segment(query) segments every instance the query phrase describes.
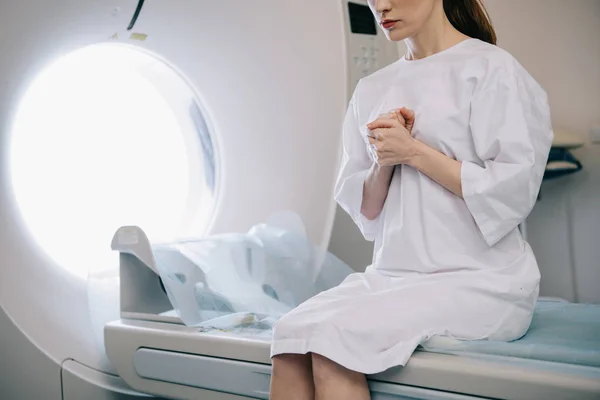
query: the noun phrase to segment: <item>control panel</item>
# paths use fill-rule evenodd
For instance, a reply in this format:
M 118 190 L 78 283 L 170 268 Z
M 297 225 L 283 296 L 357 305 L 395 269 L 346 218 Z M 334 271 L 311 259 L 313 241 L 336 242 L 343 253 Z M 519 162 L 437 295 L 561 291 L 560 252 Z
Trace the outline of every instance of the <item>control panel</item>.
M 359 80 L 388 65 L 398 60 L 399 54 L 397 43 L 389 41 L 380 27 L 378 27 L 374 16 L 366 0 L 343 0 L 343 5 L 346 22 L 346 41 L 349 73 L 349 95 L 353 93 L 355 87 Z

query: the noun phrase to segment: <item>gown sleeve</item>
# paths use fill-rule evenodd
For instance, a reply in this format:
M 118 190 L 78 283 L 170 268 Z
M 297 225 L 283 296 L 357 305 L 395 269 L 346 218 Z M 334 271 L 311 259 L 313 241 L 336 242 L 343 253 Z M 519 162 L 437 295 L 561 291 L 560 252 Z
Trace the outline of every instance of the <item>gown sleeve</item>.
M 461 176 L 463 196 L 467 206 L 487 244 L 492 247 L 525 220 L 535 204 L 541 184 L 554 134 L 552 130 L 549 107 L 546 93 L 522 67 L 516 66 L 503 72 L 498 72 L 484 83 L 473 99 L 471 107 L 470 128 L 476 153 L 481 162 L 462 161 Z
M 383 212 L 374 220 L 367 219 L 361 212 L 364 183 L 373 162 L 367 151 L 367 139 L 362 137 L 358 126 L 357 107 L 358 88 L 354 94 L 349 104 L 343 124 L 343 152 L 341 165 L 335 188 L 335 198 L 338 203 L 350 216 L 356 224 L 367 241 L 374 241 L 378 234 Z

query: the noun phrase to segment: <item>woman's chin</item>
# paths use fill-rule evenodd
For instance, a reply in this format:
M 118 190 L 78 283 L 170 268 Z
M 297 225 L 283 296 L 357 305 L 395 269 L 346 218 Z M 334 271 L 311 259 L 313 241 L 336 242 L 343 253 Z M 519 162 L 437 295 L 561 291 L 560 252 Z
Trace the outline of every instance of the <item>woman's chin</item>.
M 384 30 L 384 32 L 388 40 L 395 42 L 401 41 L 411 36 L 409 32 L 405 29 L 397 28 L 393 28 L 395 29 L 388 30 Z

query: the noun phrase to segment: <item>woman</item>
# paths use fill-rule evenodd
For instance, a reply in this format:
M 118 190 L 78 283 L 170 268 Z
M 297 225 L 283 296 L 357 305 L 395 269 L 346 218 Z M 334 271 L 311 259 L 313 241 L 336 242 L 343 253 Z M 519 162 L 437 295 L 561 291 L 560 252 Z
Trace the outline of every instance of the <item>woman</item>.
M 363 273 L 350 275 L 340 286 L 315 296 L 277 322 L 272 346 L 273 368 L 271 395 L 273 400 L 324 399 L 362 400 L 370 398 L 365 375 L 380 372 L 394 366 L 403 366 L 420 343 L 437 334 L 462 340 L 516 340 L 528 330 L 538 294 L 540 273 L 532 251 L 517 229 L 533 207 L 538 193 L 553 136 L 545 92 L 511 55 L 495 46 L 495 34 L 482 5 L 476 0 L 369 0 L 372 10 L 392 41 L 405 40 L 409 53 L 402 59 L 362 80 L 355 90 L 344 124 L 344 158 L 336 189 L 336 200 L 352 217 L 366 238 L 375 242 L 374 263 Z

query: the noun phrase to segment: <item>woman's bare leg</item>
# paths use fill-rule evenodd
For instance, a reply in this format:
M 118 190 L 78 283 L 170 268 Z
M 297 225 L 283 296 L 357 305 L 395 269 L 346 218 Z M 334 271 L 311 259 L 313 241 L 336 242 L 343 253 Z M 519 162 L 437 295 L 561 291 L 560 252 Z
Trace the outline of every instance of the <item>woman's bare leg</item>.
M 366 378 L 364 374 L 349 370 L 330 360 L 325 357 L 312 353 L 312 363 L 313 375 L 315 384 L 316 400 L 370 400 L 371 398 Z
M 270 395 L 271 400 L 315 400 L 315 390 L 312 371 L 311 355 L 307 354 L 284 354 L 273 357 L 272 362 L 272 371 Z

